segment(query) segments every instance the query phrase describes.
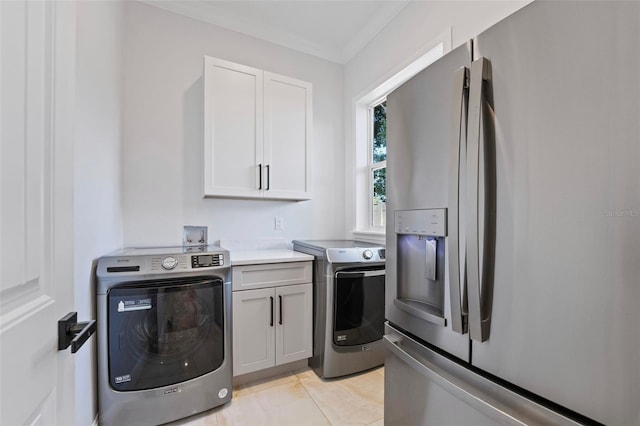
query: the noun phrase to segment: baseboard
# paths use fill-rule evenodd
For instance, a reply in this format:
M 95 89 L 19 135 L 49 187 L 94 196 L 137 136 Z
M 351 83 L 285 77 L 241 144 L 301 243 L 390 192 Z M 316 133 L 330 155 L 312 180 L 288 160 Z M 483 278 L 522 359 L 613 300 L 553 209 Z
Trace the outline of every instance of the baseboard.
M 308 368 L 308 359 L 301 360 L 278 366 L 238 376 L 233 377 L 233 386 L 240 386 L 251 382 L 268 379 L 273 377 L 306 369 Z

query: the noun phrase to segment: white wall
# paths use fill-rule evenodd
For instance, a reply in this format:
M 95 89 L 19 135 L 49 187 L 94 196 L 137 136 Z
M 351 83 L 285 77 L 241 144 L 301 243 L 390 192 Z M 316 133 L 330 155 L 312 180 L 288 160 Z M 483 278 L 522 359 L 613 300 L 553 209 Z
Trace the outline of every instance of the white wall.
M 95 295 L 92 279 L 92 265 L 94 260 L 106 253 L 121 247 L 122 236 L 120 178 L 121 120 L 122 98 L 122 39 L 124 27 L 124 5 L 118 2 L 97 1 L 93 2 L 77 2 L 76 65 L 76 124 L 74 148 L 74 261 L 75 303 L 79 321 L 95 318 Z M 75 355 L 76 367 L 76 425 L 91 425 L 97 412 L 96 373 L 96 338 L 92 337 Z
M 354 172 L 355 154 L 353 116 L 354 102 L 390 78 L 429 50 L 442 35 L 451 32 L 451 49 L 458 46 L 527 4 L 530 0 L 510 0 L 490 1 L 477 0 L 473 1 L 415 1 L 410 3 L 363 49 L 345 66 L 345 88 L 344 92 L 345 126 L 345 162 L 347 179 L 345 193 L 345 225 L 349 235 L 355 225 L 355 187 Z
M 331 238 L 345 236 L 344 218 L 343 71 L 342 66 L 209 24 L 181 16 L 139 2 L 127 2 L 126 7 L 124 83 L 123 203 L 125 246 L 181 245 L 183 225 L 205 225 L 209 227 L 209 242 L 220 239 L 295 238 Z M 202 71 L 205 54 L 313 82 L 314 146 L 312 168 L 313 200 L 301 202 L 215 199 L 202 199 L 203 90 Z M 276 215 L 284 217 L 284 231 L 274 231 L 274 219 Z

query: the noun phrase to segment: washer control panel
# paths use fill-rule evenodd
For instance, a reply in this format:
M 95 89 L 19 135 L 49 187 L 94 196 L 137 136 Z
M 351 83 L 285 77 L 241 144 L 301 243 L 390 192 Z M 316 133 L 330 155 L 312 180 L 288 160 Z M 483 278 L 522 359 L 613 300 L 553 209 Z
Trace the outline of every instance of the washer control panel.
M 133 256 L 129 255 L 105 257 L 100 259 L 99 266 L 97 273 L 101 275 L 142 275 L 152 273 L 163 273 L 184 272 L 192 270 L 201 270 L 214 268 L 227 267 L 229 264 L 227 252 L 217 253 L 213 252 L 195 254 L 191 253 L 173 254 L 154 254 L 146 256 Z
M 224 266 L 224 258 L 222 254 L 204 254 L 200 255 L 191 255 L 191 268 L 200 268 L 209 267 Z
M 151 272 L 179 271 L 188 270 L 189 266 L 187 256 L 183 255 L 179 255 L 171 255 L 153 256 L 149 257 L 149 268 Z
M 178 266 L 178 261 L 175 257 L 171 256 L 166 256 L 168 257 L 163 258 L 161 262 L 161 266 L 166 270 L 171 270 Z

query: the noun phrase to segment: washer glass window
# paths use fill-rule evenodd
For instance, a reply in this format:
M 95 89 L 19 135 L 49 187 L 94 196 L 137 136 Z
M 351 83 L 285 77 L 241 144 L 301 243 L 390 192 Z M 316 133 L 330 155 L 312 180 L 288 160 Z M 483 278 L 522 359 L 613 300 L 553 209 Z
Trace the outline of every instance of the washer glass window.
M 109 377 L 111 386 L 117 391 L 130 391 L 154 388 L 179 383 L 202 375 L 215 370 L 221 366 L 224 360 L 224 320 L 223 281 L 215 277 L 196 279 L 176 279 L 157 281 L 146 281 L 120 285 L 111 289 L 108 294 L 109 352 Z

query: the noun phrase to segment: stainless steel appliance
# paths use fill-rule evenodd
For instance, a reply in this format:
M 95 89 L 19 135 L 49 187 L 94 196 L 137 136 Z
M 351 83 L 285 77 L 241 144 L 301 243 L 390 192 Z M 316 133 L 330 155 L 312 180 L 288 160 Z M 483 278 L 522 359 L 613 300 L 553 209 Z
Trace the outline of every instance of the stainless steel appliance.
M 636 2 L 557 2 L 535 1 L 438 60 L 388 96 L 387 221 L 386 363 L 385 370 L 385 424 L 547 424 L 600 422 L 615 425 L 640 424 L 640 336 L 638 332 L 640 289 L 640 96 L 640 4 Z
M 315 256 L 314 267 L 314 349 L 309 364 L 321 378 L 333 378 L 358 372 L 382 365 L 384 361 L 384 351 L 382 340 L 384 330 L 385 256 L 385 248 L 368 243 L 348 240 L 317 240 L 313 241 L 293 241 L 294 250 Z
M 232 394 L 231 320 L 231 293 L 229 252 L 218 247 L 175 248 L 127 249 L 115 252 L 99 259 L 97 267 L 98 371 L 99 423 L 105 425 L 155 425 L 186 417 L 230 401 Z

